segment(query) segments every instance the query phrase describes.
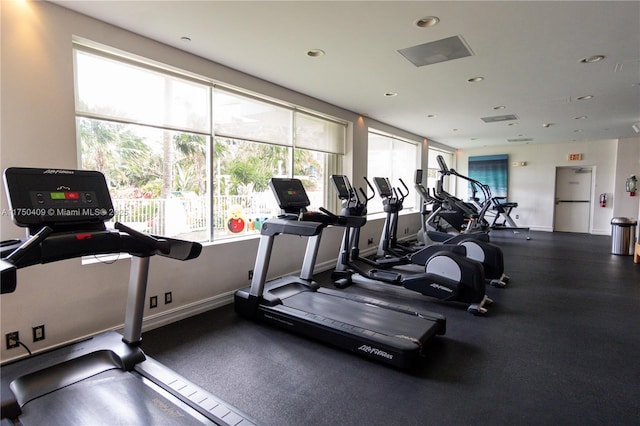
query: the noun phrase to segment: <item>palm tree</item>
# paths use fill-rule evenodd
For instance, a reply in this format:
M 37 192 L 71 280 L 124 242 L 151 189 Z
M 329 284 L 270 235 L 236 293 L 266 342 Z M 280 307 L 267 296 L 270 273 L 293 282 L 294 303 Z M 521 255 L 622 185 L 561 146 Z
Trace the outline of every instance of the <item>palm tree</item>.
M 206 178 L 207 174 L 206 169 L 206 157 L 207 148 L 205 136 L 185 133 L 179 133 L 174 136 L 173 144 L 177 156 L 175 160 L 175 170 L 174 181 L 176 190 L 189 191 L 193 191 L 200 195 L 205 194 L 206 190 Z

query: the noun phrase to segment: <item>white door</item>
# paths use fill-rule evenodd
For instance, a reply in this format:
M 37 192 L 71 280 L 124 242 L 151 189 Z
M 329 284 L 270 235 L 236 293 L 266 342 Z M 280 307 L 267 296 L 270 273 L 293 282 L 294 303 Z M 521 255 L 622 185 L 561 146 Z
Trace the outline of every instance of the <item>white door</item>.
M 556 170 L 556 188 L 554 220 L 554 231 L 565 232 L 588 233 L 589 229 L 591 206 L 592 182 L 592 172 L 591 167 L 558 167 Z

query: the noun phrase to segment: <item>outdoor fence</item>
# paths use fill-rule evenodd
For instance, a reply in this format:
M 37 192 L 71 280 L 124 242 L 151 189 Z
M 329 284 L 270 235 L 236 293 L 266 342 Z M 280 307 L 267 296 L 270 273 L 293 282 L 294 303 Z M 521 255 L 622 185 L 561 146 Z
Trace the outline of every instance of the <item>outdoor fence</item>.
M 279 215 L 280 211 L 271 191 L 249 195 L 226 195 L 214 196 L 211 209 L 209 205 L 209 197 L 201 196 L 174 197 L 164 199 L 158 198 L 112 199 L 115 215 L 113 220 L 122 222 L 138 230 L 151 234 L 205 241 L 211 238 L 209 229 L 213 229 L 213 239 L 224 238 L 251 233 L 258 233 L 264 220 Z M 322 193 L 309 193 L 310 200 L 322 199 Z

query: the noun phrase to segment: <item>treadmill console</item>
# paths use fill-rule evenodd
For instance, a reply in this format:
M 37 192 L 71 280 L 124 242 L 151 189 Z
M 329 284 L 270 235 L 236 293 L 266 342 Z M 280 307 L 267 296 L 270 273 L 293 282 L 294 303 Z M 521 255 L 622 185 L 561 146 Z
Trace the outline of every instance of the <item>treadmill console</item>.
M 91 171 L 54 169 L 21 168 L 13 167 L 5 170 L 4 177 L 12 217 L 15 224 L 22 227 L 29 227 L 31 235 L 46 225 L 56 229 L 65 228 L 75 225 L 82 224 L 84 229 L 99 229 L 104 228 L 104 222 L 114 217 L 114 209 L 104 176 L 101 172 Z
M 387 178 L 379 177 L 374 177 L 374 182 L 377 188 L 381 198 L 388 198 L 392 197 L 393 193 L 391 187 Z
M 306 211 L 306 207 L 310 206 L 310 201 L 300 179 L 286 178 L 272 178 L 269 183 L 270 186 L 275 196 L 279 206 L 284 213 L 295 214 Z

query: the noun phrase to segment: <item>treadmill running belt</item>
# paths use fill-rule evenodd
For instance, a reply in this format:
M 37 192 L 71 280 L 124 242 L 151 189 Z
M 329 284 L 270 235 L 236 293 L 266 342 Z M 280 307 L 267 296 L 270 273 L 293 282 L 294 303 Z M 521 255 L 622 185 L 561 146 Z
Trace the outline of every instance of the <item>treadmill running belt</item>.
M 421 341 L 426 337 L 430 337 L 436 333 L 437 327 L 435 322 L 431 328 L 426 327 L 430 322 L 416 315 L 408 315 L 404 313 L 382 308 L 377 306 L 319 292 L 304 291 L 282 300 L 282 305 L 352 326 L 389 336 L 409 338 Z
M 167 425 L 171 424 L 188 425 L 212 424 L 209 420 L 197 413 L 184 411 L 184 405 L 178 405 L 175 398 L 167 394 L 162 395 L 152 388 L 139 377 L 125 371 L 113 369 L 40 397 L 27 403 L 23 414 L 19 419 L 23 425 L 97 425 Z

